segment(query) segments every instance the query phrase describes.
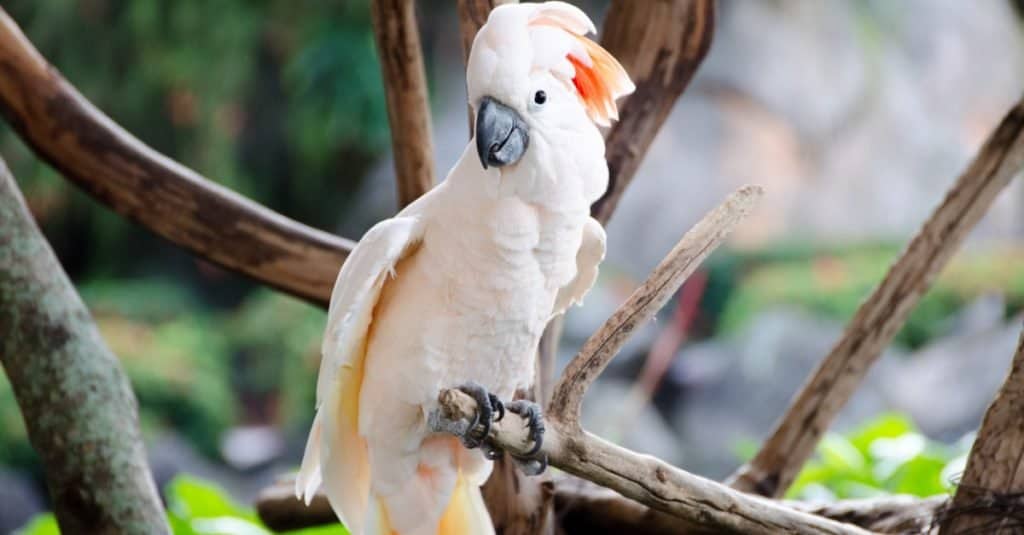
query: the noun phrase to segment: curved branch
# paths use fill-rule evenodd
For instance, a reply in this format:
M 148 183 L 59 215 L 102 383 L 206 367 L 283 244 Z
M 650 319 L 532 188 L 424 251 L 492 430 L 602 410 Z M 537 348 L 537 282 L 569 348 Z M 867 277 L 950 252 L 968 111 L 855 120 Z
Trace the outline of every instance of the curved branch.
M 107 348 L 89 314 L 31 216 L 5 164 L 0 159 L 0 361 L 10 380 L 33 446 L 41 458 L 57 521 L 63 533 L 168 533 L 168 527 L 147 462 L 138 421 L 136 401 L 117 358 Z
M 614 124 L 608 134 L 606 156 L 609 166 L 609 184 L 607 193 L 592 206 L 592 213 L 597 220 L 607 222 L 677 100 L 686 88 L 711 46 L 715 24 L 715 0 L 679 0 L 638 2 L 630 0 L 613 0 L 611 9 L 604 24 L 602 43 L 625 67 L 636 85 L 636 90 L 621 107 L 619 121 Z
M 584 345 L 568 365 L 557 383 L 547 412 L 549 417 L 574 426 L 578 425 L 582 399 L 588 387 L 600 374 L 629 338 L 635 329 L 651 319 L 686 279 L 750 211 L 762 194 L 761 187 L 747 186 L 734 193 L 721 205 L 708 214 L 685 235 L 654 270 L 648 278 Z
M 646 535 L 704 534 L 710 535 L 718 532 L 706 526 L 688 522 L 678 517 L 650 508 L 610 490 L 578 478 L 564 477 L 555 482 L 555 503 L 561 522 L 560 526 L 566 533 L 596 535 L 631 533 L 642 533 Z M 851 499 L 828 503 L 814 503 L 794 501 L 783 501 L 778 503 L 796 510 L 850 524 L 878 533 L 909 534 L 928 533 L 935 520 L 943 515 L 949 499 L 943 495 L 927 498 L 897 495 L 865 499 Z
M 430 189 L 435 183 L 430 111 L 425 70 L 413 0 L 372 0 L 371 13 L 385 91 L 395 166 L 399 205 L 404 207 Z
M 552 466 L 610 489 L 650 507 L 676 516 L 688 522 L 709 528 L 716 533 L 771 534 L 785 533 L 862 535 L 868 533 L 860 528 L 796 510 L 764 498 L 744 494 L 721 484 L 696 476 L 651 456 L 641 455 L 608 442 L 574 426 L 549 417 L 541 452 L 547 456 Z M 430 414 L 429 425 L 433 431 L 466 436 L 470 425 L 477 420 L 477 404 L 472 398 L 460 390 L 443 390 L 439 397 L 439 408 Z M 487 440 L 512 455 L 527 456 L 532 446 L 526 419 L 509 412 L 501 421 L 493 423 Z
M 287 218 L 210 181 L 148 147 L 99 111 L 42 58 L 5 11 L 0 7 L 0 112 L 37 154 L 88 193 L 118 213 L 203 258 L 285 292 L 325 306 L 340 267 L 353 243 Z
M 812 453 L 819 439 L 852 395 L 882 351 L 904 323 L 915 305 L 998 195 L 1024 167 L 1024 99 L 1011 109 L 985 143 L 973 161 L 952 187 L 941 204 L 929 218 L 868 299 L 861 305 L 840 339 L 800 391 L 756 456 L 731 477 L 730 484 L 737 489 L 769 496 L 780 496 L 787 490 L 797 473 Z

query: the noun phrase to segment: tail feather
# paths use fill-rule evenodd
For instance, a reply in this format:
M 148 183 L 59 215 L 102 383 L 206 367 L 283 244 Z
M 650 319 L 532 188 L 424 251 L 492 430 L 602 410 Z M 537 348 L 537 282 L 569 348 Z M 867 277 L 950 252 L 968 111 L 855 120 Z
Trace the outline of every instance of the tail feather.
M 460 473 L 451 499 L 438 526 L 438 535 L 494 535 L 495 531 L 489 514 L 484 503 L 480 488 L 472 484 Z
M 301 466 L 296 479 L 295 489 L 296 497 L 301 500 L 308 506 L 322 483 L 321 460 L 320 450 L 321 442 L 321 416 L 318 412 L 311 427 Z

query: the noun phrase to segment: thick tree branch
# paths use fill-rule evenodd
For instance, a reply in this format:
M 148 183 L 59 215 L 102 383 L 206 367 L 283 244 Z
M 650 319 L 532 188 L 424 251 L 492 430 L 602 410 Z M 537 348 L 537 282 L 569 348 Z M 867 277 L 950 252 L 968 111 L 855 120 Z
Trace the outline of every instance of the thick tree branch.
M 820 437 L 852 395 L 870 367 L 906 320 L 911 310 L 1000 192 L 1024 166 L 1024 101 L 1020 101 L 1008 113 L 969 166 L 872 294 L 860 307 L 841 338 L 801 390 L 754 459 L 733 476 L 731 483 L 737 489 L 769 496 L 781 496 L 813 451 Z
M 969 456 L 965 471 L 957 488 L 949 515 L 940 529 L 940 535 L 962 533 L 1019 533 L 1024 527 L 1024 511 L 1021 511 L 1020 499 L 1024 494 L 1024 330 L 1021 336 L 1008 376 L 987 411 Z
M 710 48 L 715 26 L 715 0 L 670 0 L 638 2 L 631 0 L 614 0 L 604 25 L 601 43 L 624 65 L 636 85 L 636 91 L 621 105 L 620 120 L 613 125 L 607 136 L 607 158 L 609 165 L 609 186 L 607 192 L 592 208 L 593 216 L 606 223 L 635 174 L 655 137 L 678 99 L 685 89 Z
M 767 499 L 744 494 L 718 483 L 688 473 L 651 456 L 638 454 L 605 441 L 574 426 L 549 418 L 541 452 L 547 455 L 552 466 L 615 491 L 652 508 L 666 512 L 719 533 L 765 534 L 791 533 L 798 534 L 863 534 L 867 532 L 855 526 L 837 522 L 789 508 Z M 460 390 L 443 390 L 439 398 L 439 409 L 430 415 L 429 424 L 433 431 L 464 435 L 474 418 L 478 407 L 473 399 Z M 511 454 L 526 455 L 531 447 L 526 421 L 515 414 L 506 414 L 505 418 L 493 424 L 488 439 L 496 446 Z
M 118 213 L 203 258 L 285 292 L 326 306 L 338 271 L 353 243 L 293 221 L 206 179 L 146 146 L 93 106 L 41 57 L 7 13 L 0 7 L 0 112 L 37 154 L 88 193 Z
M 414 0 L 372 0 L 371 13 L 384 84 L 395 166 L 399 205 L 404 207 L 435 185 L 430 111 L 425 70 L 415 12 Z
M 9 378 L 32 444 L 41 458 L 57 521 L 63 533 L 113 534 L 118 533 L 169 533 L 161 503 L 148 467 L 138 421 L 136 401 L 118 360 L 105 346 L 96 327 L 50 247 L 35 224 L 5 164 L 0 159 L 0 360 Z
M 648 278 L 585 344 L 569 364 L 557 384 L 547 412 L 548 416 L 570 425 L 578 425 L 582 398 L 590 384 L 596 379 L 629 338 L 635 329 L 651 319 L 686 279 L 748 213 L 763 193 L 757 186 L 747 186 L 734 193 L 720 206 L 708 214 L 685 235 L 654 270 Z
M 625 533 L 642 533 L 646 535 L 715 534 L 715 530 L 645 506 L 610 490 L 578 478 L 564 477 L 555 482 L 555 506 L 561 519 L 560 526 L 567 534 L 614 535 Z M 848 500 L 825 504 L 791 501 L 779 502 L 785 506 L 808 513 L 857 526 L 877 533 L 922 534 L 928 532 L 934 520 L 942 515 L 948 501 L 944 495 L 925 499 L 908 496 L 886 496 L 877 498 Z

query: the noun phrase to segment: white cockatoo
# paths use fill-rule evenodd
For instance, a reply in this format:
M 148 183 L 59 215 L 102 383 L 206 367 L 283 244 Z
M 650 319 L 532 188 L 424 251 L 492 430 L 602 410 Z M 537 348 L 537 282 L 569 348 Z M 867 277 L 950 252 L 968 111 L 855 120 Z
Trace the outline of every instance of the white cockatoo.
M 485 425 L 504 413 L 501 402 L 532 385 L 536 348 L 547 321 L 581 299 L 593 285 L 605 250 L 605 232 L 589 214 L 590 205 L 604 193 L 608 180 L 604 141 L 597 127 L 617 118 L 615 99 L 633 91 L 633 84 L 619 62 L 585 35 L 596 30 L 584 12 L 564 2 L 507 4 L 494 9 L 475 38 L 467 64 L 467 90 L 475 117 L 475 134 L 445 181 L 393 217 L 371 228 L 349 256 L 339 274 L 330 303 L 317 388 L 317 410 L 296 485 L 296 493 L 308 501 L 321 486 L 336 514 L 353 534 L 480 535 L 494 532 L 479 490 L 493 465 L 483 450 L 466 448 L 452 435 L 431 433 L 426 422 L 441 389 L 463 386 L 477 397 Z M 512 401 L 507 408 L 536 420 L 533 406 Z

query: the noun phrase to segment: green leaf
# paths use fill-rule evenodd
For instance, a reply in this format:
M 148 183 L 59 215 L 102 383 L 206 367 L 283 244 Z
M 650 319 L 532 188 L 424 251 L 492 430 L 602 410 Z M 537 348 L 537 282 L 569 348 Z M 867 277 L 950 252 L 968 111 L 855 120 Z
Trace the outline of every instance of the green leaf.
M 225 492 L 213 485 L 200 479 L 189 476 L 178 476 L 167 485 L 168 506 L 169 510 L 180 517 L 188 519 L 200 518 L 237 517 L 255 520 L 254 514 L 241 508 L 228 497 Z
M 869 454 L 872 443 L 879 439 L 886 438 L 897 438 L 915 431 L 913 424 L 906 416 L 896 413 L 884 413 L 858 429 L 851 434 L 850 443 L 865 455 Z
M 53 513 L 47 513 L 36 516 L 24 527 L 16 532 L 16 535 L 60 535 L 60 531 Z

